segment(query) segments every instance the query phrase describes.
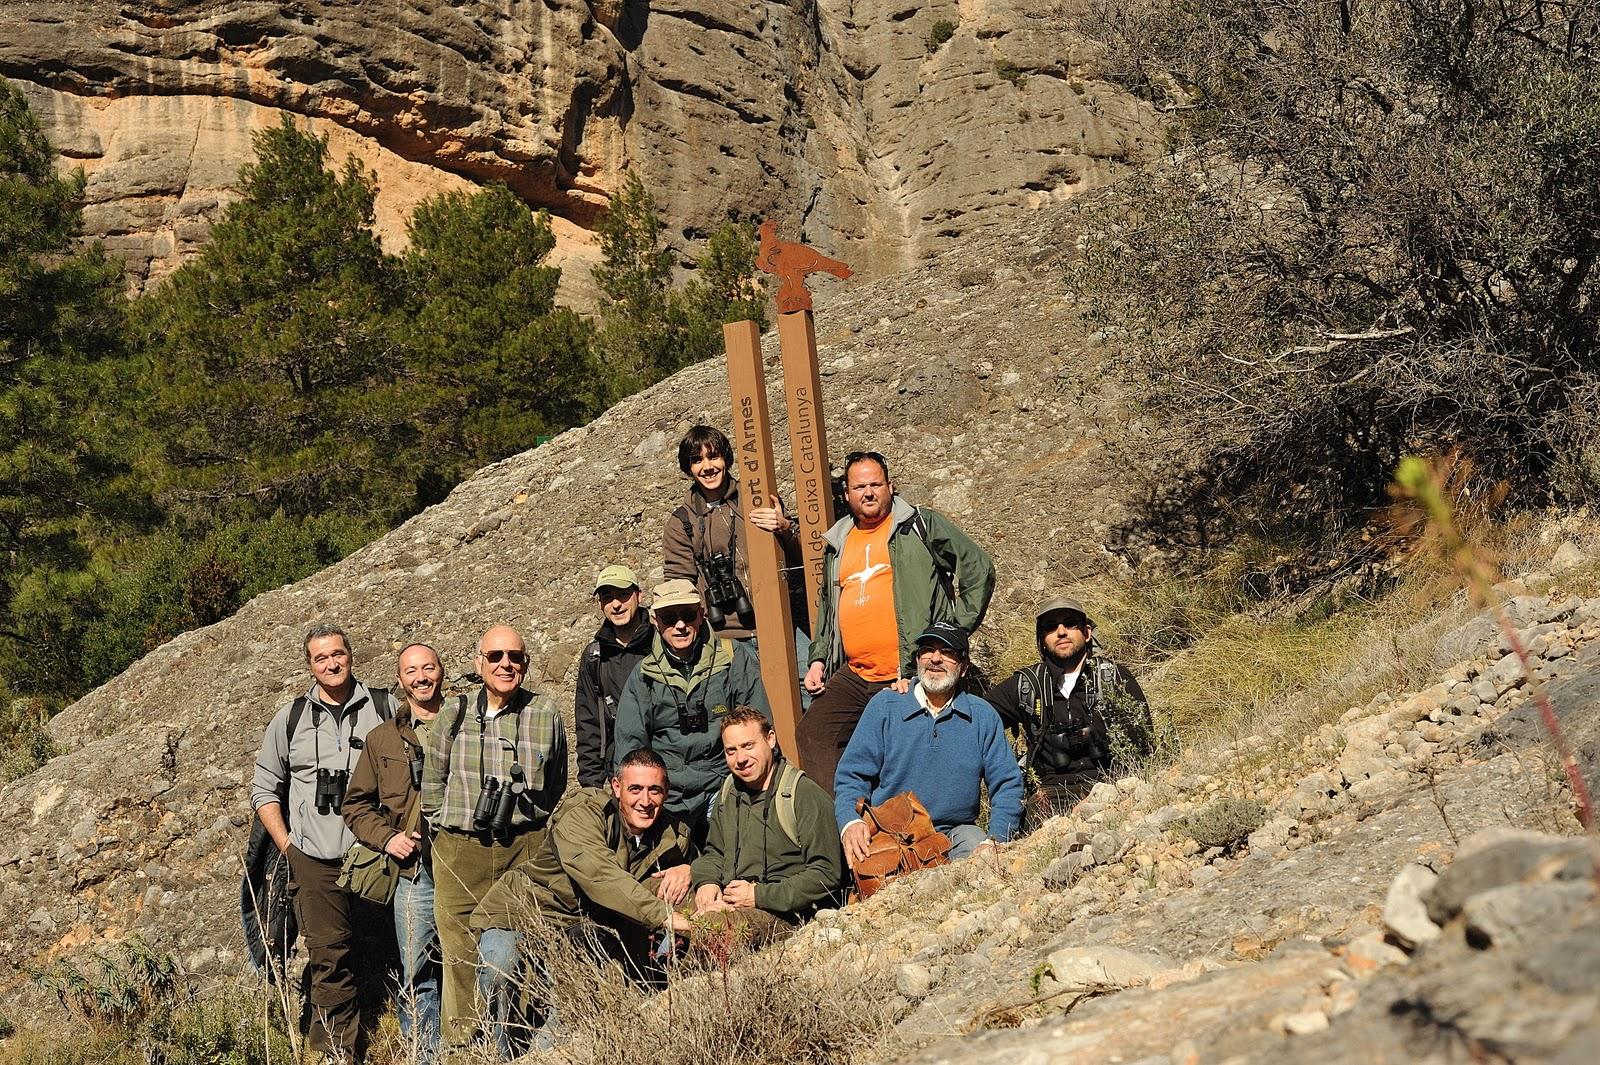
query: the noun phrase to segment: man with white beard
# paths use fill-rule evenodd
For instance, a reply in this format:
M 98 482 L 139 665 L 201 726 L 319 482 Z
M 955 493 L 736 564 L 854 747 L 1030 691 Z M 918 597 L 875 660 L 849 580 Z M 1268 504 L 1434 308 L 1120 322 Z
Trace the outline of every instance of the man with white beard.
M 970 693 L 957 693 L 957 686 L 969 663 L 967 631 L 952 622 L 935 622 L 915 639 L 918 682 L 903 694 L 889 687 L 871 698 L 838 766 L 834 784 L 835 806 L 845 857 L 853 865 L 866 857 L 870 829 L 856 814 L 856 801 L 864 797 L 871 806 L 908 791 L 914 792 L 929 812 L 935 827 L 952 841 L 951 860 L 961 859 L 1011 837 L 1021 819 L 1023 780 L 1000 717 L 988 702 Z M 980 785 L 987 785 L 991 807 L 987 830 L 979 827 Z

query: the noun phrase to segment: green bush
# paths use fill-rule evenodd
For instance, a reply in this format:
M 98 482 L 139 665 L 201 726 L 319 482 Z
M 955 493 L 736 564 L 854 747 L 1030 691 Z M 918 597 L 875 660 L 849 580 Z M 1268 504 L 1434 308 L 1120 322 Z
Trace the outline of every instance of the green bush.
M 14 698 L 0 685 L 0 786 L 33 772 L 59 753 L 45 726 L 49 719 L 48 707 L 39 699 Z
M 930 53 L 936 51 L 953 37 L 958 27 L 956 22 L 946 19 L 939 19 L 933 23 L 926 39 L 927 48 Z
M 1192 839 L 1203 848 L 1221 848 L 1226 854 L 1235 851 L 1245 843 L 1249 835 L 1266 823 L 1268 810 L 1261 802 L 1233 797 L 1223 797 L 1214 800 L 1207 805 L 1176 823 L 1171 830 L 1174 834 Z
M 1019 88 L 1023 86 L 1026 74 L 1007 58 L 1001 57 L 995 62 L 994 71 L 997 76 Z

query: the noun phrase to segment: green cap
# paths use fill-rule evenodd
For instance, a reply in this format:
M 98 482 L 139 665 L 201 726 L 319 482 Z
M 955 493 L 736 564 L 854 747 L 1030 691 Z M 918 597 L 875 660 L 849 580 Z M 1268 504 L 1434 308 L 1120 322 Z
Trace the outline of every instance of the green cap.
M 598 575 L 594 590 L 597 594 L 602 588 L 614 588 L 621 589 L 638 588 L 639 584 L 637 576 L 631 568 L 618 564 L 614 564 L 605 567 Z

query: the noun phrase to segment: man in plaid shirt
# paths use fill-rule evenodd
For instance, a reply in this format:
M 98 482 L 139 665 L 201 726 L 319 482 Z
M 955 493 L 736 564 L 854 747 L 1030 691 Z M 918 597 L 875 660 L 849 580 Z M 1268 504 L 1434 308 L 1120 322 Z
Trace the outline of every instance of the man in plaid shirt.
M 513 628 L 497 625 L 480 639 L 475 662 L 484 684 L 443 711 L 424 762 L 422 811 L 434 829 L 435 914 L 443 960 L 441 1036 L 445 1047 L 464 1047 L 471 1042 L 477 1016 L 478 946 L 470 927 L 471 915 L 498 878 L 537 851 L 550 815 L 568 782 L 565 736 L 556 704 L 549 696 L 522 688 L 529 660 L 523 639 Z

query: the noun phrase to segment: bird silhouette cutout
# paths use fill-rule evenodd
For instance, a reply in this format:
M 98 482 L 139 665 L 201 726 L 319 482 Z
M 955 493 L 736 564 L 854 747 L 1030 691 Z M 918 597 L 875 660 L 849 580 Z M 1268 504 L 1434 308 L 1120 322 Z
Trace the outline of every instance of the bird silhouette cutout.
M 779 286 L 776 298 L 780 314 L 809 310 L 814 305 L 804 280 L 810 273 L 825 272 L 844 280 L 851 277 L 853 272 L 843 263 L 825 256 L 807 245 L 778 240 L 775 221 L 767 220 L 759 228 L 759 251 L 757 263 L 760 269 L 779 278 Z

